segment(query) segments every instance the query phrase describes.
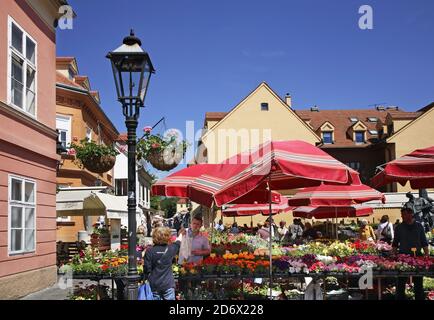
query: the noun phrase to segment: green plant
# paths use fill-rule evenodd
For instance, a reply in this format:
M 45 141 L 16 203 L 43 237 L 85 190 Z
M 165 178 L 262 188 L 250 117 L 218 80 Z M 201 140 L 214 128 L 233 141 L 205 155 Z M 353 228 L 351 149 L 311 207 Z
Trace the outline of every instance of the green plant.
M 71 143 L 69 149 L 69 154 L 75 155 L 76 159 L 76 163 L 80 168 L 84 168 L 84 163 L 89 159 L 93 159 L 98 157 L 107 156 L 115 156 L 120 153 L 112 146 L 108 146 L 103 144 L 97 144 L 92 140 L 82 139 L 79 144 Z
M 178 132 L 174 130 L 167 132 L 165 136 L 159 134 L 153 135 L 151 133 L 152 128 L 148 127 L 144 128 L 145 133 L 143 138 L 139 139 L 137 143 L 137 157 L 140 161 L 141 158 L 148 160 L 152 154 L 157 153 L 166 152 L 169 158 L 176 158 L 180 160 L 182 159 L 188 147 L 188 143 L 184 140 L 180 140 Z

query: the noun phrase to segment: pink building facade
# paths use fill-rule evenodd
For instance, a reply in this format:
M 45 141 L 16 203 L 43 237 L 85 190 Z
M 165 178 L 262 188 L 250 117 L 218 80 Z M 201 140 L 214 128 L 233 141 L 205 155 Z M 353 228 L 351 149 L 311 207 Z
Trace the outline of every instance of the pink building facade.
M 0 14 L 0 210 L 0 299 L 14 299 L 53 285 L 57 280 L 56 257 L 56 170 L 58 158 L 56 151 L 56 98 L 55 94 L 56 72 L 56 44 L 54 21 L 59 15 L 58 11 L 60 6 L 66 4 L 66 1 L 48 0 L 44 1 L 2 0 Z

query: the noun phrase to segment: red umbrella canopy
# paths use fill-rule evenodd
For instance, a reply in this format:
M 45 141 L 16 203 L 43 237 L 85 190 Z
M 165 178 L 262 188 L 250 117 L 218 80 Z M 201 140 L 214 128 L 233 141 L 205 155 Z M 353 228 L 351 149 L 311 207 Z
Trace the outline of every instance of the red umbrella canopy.
M 377 174 L 372 178 L 371 183 L 373 187 L 378 187 L 390 183 L 397 182 L 404 186 L 409 181 L 412 189 L 429 188 L 434 187 L 434 146 L 428 148 L 416 150 L 386 164 L 382 171 Z
M 269 215 L 269 203 L 257 203 L 255 204 L 237 204 L 227 208 L 222 211 L 223 216 L 229 217 L 246 216 L 250 216 L 260 214 Z M 278 193 L 273 191 L 272 194 L 274 196 L 281 199 L 279 203 L 272 203 L 272 214 L 275 214 L 288 211 L 294 208 L 288 205 L 288 200 L 286 197 L 282 196 Z
M 324 181 L 344 184 L 359 180 L 356 172 L 315 146 L 302 141 L 272 141 L 263 144 L 253 151 L 239 154 L 226 160 L 221 166 L 220 170 L 213 170 L 200 176 L 189 185 L 189 197 L 193 201 L 210 207 L 213 203 L 218 206 L 229 203 L 255 189 L 266 190 L 268 181 L 272 190 L 290 189 L 317 185 Z M 229 166 L 226 170 L 225 166 Z
M 293 216 L 295 217 L 311 219 L 311 218 L 320 219 L 343 218 L 350 217 L 357 217 L 368 216 L 373 214 L 373 208 L 369 207 L 357 205 L 352 206 L 344 207 L 319 206 L 321 207 L 306 206 L 302 206 L 297 208 L 293 210 Z
M 242 170 L 248 166 L 248 164 L 199 164 L 182 169 L 158 181 L 152 185 L 152 194 L 161 196 L 174 197 L 189 198 L 189 186 L 198 178 L 205 174 L 210 179 L 217 174 L 223 179 L 229 177 L 233 172 L 237 172 Z M 269 195 L 267 190 L 263 188 L 257 188 L 246 193 L 239 197 L 234 199 L 232 203 L 252 203 L 256 202 L 267 203 Z M 281 200 L 279 193 L 272 193 L 272 203 L 279 203 Z
M 374 200 L 381 200 L 384 204 L 385 198 L 382 193 L 363 184 L 338 185 L 334 184 L 328 184 L 324 183 L 316 187 L 305 188 L 296 193 L 293 197 L 288 200 L 289 204 L 293 206 L 350 206 L 357 203 L 361 203 Z

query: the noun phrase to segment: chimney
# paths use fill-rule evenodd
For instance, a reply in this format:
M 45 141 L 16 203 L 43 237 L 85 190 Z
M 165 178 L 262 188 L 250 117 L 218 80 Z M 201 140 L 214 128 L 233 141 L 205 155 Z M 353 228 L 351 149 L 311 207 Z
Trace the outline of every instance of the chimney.
M 292 99 L 290 94 L 288 93 L 286 93 L 285 98 L 285 102 L 288 106 L 290 109 L 292 106 Z

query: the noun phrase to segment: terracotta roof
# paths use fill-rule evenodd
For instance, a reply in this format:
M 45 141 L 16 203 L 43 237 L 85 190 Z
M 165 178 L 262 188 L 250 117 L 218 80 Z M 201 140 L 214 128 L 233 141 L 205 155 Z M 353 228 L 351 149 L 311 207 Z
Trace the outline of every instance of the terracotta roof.
M 66 62 L 68 63 L 74 60 L 76 58 L 72 57 L 56 57 L 56 62 Z
M 206 112 L 205 116 L 205 120 L 220 120 L 224 118 L 228 113 L 229 112 Z
M 327 121 L 331 123 L 335 128 L 334 133 L 334 144 L 326 144 L 322 147 L 328 148 L 345 147 L 365 147 L 375 141 L 376 141 L 377 135 L 370 134 L 369 130 L 377 130 L 377 122 L 372 122 L 368 121 L 368 118 L 376 118 L 380 121 L 384 122 L 388 112 L 387 110 L 381 111 L 374 109 L 356 109 L 334 110 L 323 110 L 319 109 L 319 111 L 303 110 L 294 110 L 300 118 L 306 121 L 310 120 L 310 124 L 320 137 L 320 127 Z M 350 120 L 350 118 L 357 118 L 357 120 L 362 122 L 367 128 L 367 140 L 365 144 L 356 144 L 348 133 L 348 129 L 355 123 Z
M 411 120 L 415 119 L 420 116 L 423 112 L 414 112 L 396 111 L 387 111 L 392 119 L 395 120 Z
M 116 141 L 127 141 L 128 137 L 127 138 L 127 133 L 120 133 L 117 138 Z
M 59 83 L 64 84 L 70 86 L 77 87 L 75 88 L 86 89 L 84 88 L 78 84 L 69 79 L 59 72 L 56 72 L 56 83 Z

